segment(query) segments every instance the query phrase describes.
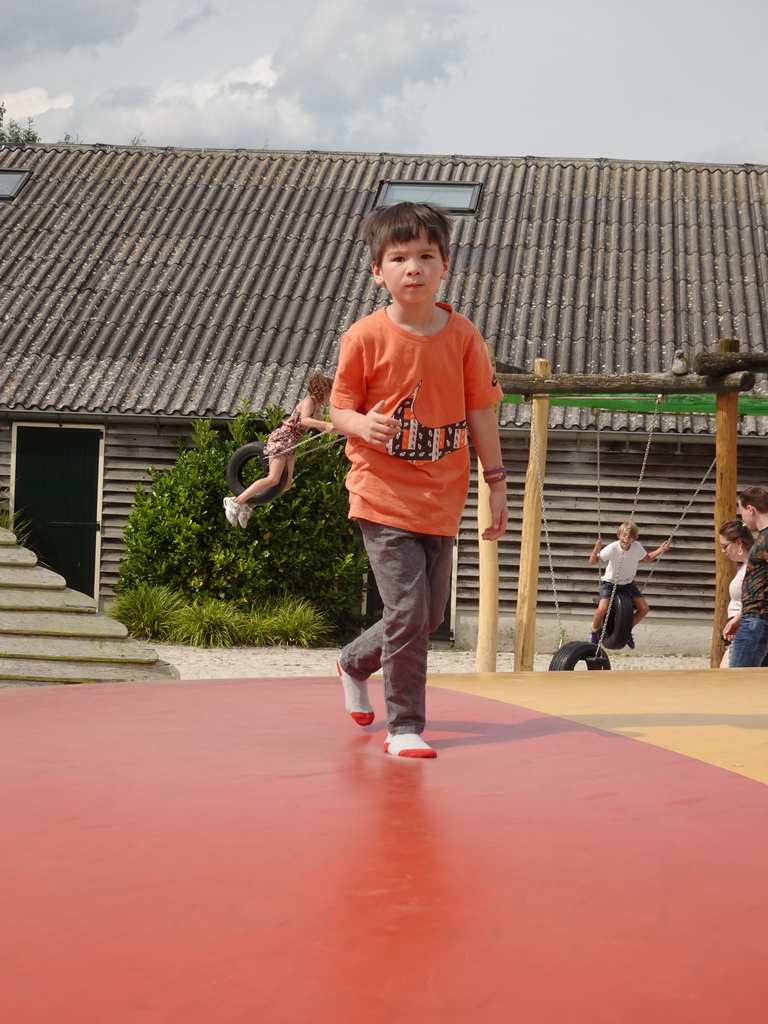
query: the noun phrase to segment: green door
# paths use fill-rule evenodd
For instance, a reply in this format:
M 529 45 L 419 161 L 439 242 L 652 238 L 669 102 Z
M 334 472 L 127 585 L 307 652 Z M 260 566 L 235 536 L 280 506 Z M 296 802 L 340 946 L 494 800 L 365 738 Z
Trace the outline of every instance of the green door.
M 95 593 L 96 560 L 99 525 L 97 520 L 100 455 L 102 433 L 100 429 L 32 427 L 16 425 L 14 509 L 31 523 L 31 545 L 37 553 L 41 564 L 63 576 L 70 588 L 93 597 Z

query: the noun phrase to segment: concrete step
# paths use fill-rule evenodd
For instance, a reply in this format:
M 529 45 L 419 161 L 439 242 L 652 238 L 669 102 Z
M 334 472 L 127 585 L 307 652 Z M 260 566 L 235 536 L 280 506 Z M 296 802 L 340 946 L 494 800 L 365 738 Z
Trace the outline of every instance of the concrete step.
M 0 683 L 28 684 L 126 682 L 178 679 L 180 674 L 171 666 L 161 661 L 146 665 L 126 664 L 113 664 L 61 661 L 57 660 L 4 658 L 0 655 Z
M 95 600 L 67 587 L 63 577 L 38 565 L 34 554 L 18 546 L 14 534 L 0 528 L 0 685 L 12 686 L 113 681 L 140 681 L 178 678 L 178 672 L 169 665 L 159 661 L 153 650 L 128 636 L 124 626 L 108 616 L 98 614 Z
M 66 586 L 66 582 L 63 577 L 56 573 L 36 565 L 32 566 L 14 566 L 0 565 L 0 588 L 7 587 L 16 587 L 64 590 Z
M 95 616 L 97 610 L 95 601 L 91 597 L 67 588 L 60 590 L 24 588 L 8 586 L 4 587 L 0 586 L 0 609 L 5 610 L 53 611 L 83 613 Z
M 77 611 L 7 610 L 0 607 L 0 634 L 22 634 L 50 636 L 114 638 L 123 638 L 129 634 L 124 625 L 106 616 Z M 0 637 L 0 650 L 3 650 L 3 641 Z
M 60 637 L 4 634 L 0 638 L 0 656 L 5 659 L 13 659 L 17 658 L 55 660 L 120 663 L 151 664 L 157 662 L 157 654 L 150 648 L 132 639 L 113 639 Z
M 32 551 L 14 546 L 0 546 L 0 566 L 33 566 L 37 564 L 37 557 Z

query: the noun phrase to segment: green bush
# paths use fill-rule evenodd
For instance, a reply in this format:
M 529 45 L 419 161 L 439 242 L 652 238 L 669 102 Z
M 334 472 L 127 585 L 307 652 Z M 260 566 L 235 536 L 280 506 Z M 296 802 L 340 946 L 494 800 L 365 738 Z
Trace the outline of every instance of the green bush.
M 368 565 L 358 530 L 347 517 L 348 505 L 344 482 L 348 466 L 341 443 L 327 444 L 322 436 L 315 450 L 297 456 L 293 488 L 268 504 L 255 508 L 246 531 L 227 524 L 221 501 L 228 492 L 225 468 L 234 449 L 249 441 L 264 439 L 283 417 L 283 410 L 270 406 L 261 424 L 245 405 L 229 427 L 228 436 L 217 434 L 210 420 L 195 421 L 191 449 L 179 439 L 175 464 L 170 470 L 150 470 L 151 492 L 139 487 L 125 532 L 126 555 L 121 564 L 117 591 L 126 590 L 148 583 L 173 588 L 188 600 L 203 597 L 232 602 L 246 611 L 277 599 L 302 598 L 324 614 L 337 638 L 347 637 L 358 625 L 363 576 Z
M 116 597 L 110 611 L 111 616 L 125 625 L 132 636 L 159 641 L 169 640 L 174 630 L 175 616 L 186 606 L 183 597 L 168 587 L 144 583 L 140 583 L 134 588 L 121 591 Z

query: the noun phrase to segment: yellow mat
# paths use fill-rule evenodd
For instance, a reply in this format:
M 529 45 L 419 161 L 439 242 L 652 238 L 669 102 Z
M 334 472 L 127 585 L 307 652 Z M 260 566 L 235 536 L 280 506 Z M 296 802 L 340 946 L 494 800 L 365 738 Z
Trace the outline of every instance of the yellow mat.
M 731 670 L 527 672 L 523 673 L 431 674 L 428 685 L 475 694 L 521 706 L 659 746 L 715 765 L 768 784 L 768 668 Z

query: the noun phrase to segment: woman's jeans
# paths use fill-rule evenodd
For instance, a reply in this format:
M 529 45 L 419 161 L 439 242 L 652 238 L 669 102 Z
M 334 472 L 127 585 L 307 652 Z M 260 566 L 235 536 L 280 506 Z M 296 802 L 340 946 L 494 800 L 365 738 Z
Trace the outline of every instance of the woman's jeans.
M 730 647 L 729 668 L 759 667 L 768 664 L 768 619 L 755 617 L 743 617 Z

